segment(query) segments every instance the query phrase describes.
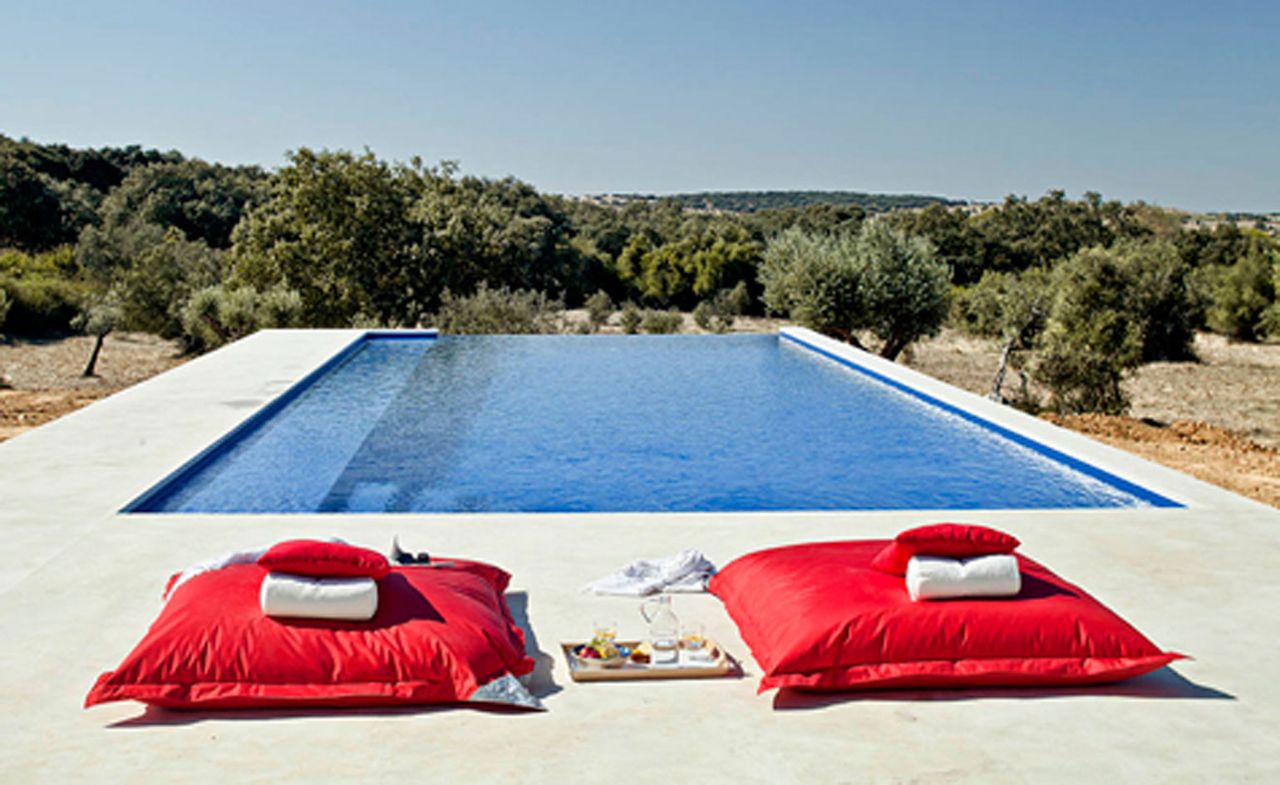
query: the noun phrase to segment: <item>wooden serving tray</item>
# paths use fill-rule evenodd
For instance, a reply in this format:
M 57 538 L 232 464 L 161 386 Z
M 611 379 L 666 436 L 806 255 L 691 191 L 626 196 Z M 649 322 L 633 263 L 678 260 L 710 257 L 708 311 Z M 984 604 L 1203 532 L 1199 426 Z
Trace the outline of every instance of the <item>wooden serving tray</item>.
M 737 664 L 715 640 L 707 639 L 705 644 L 711 653 L 711 658 L 704 663 L 655 666 L 647 663 L 637 663 L 629 661 L 616 668 L 590 668 L 582 665 L 572 650 L 586 642 L 562 642 L 561 647 L 569 667 L 571 678 L 578 682 L 601 681 L 684 679 L 724 677 L 737 672 Z M 641 641 L 616 641 L 634 650 Z

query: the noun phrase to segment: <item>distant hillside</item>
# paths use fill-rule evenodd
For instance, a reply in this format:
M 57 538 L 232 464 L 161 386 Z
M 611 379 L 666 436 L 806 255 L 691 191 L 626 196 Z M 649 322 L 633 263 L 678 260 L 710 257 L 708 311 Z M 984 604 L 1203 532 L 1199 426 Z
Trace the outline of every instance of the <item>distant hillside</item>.
M 953 205 L 965 202 L 934 196 L 911 194 L 877 194 L 849 191 L 735 191 L 731 192 L 706 192 L 664 195 L 640 194 L 612 194 L 604 199 L 608 201 L 652 201 L 670 199 L 687 208 L 716 210 L 730 212 L 748 213 L 771 208 L 801 208 L 813 205 L 856 205 L 870 212 L 880 212 L 902 208 L 920 208 L 935 204 Z

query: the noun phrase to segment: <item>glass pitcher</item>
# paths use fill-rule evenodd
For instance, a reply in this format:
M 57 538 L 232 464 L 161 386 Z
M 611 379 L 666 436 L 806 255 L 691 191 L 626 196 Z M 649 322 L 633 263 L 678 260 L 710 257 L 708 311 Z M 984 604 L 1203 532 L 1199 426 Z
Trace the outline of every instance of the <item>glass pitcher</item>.
M 649 639 L 652 650 L 651 664 L 655 666 L 674 665 L 678 663 L 678 654 L 680 627 L 678 619 L 671 608 L 671 596 L 660 595 L 645 600 L 640 607 L 641 615 L 649 625 Z

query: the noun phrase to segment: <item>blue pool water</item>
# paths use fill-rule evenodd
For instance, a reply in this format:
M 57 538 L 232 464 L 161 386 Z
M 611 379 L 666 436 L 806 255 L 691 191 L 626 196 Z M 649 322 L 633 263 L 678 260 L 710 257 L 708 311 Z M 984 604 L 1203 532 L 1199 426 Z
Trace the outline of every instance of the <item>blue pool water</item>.
M 1017 443 L 971 417 L 931 404 L 778 336 L 473 336 L 432 338 L 371 336 L 265 416 L 256 418 L 130 506 L 133 511 L 226 512 L 728 511 L 741 510 L 1054 508 L 1166 505 L 1172 502 L 1087 466 L 1054 459 L 1052 451 Z

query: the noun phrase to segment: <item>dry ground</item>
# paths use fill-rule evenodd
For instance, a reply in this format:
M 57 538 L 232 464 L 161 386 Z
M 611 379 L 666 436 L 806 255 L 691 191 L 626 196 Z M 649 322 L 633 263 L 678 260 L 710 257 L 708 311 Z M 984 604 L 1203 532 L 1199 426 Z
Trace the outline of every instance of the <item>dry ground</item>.
M 1233 344 L 1218 336 L 1200 335 L 1195 344 L 1198 362 L 1152 364 L 1143 368 L 1128 382 L 1134 417 L 1055 417 L 1053 421 L 1108 443 L 1280 508 L 1280 345 Z M 91 338 L 77 337 L 54 341 L 0 341 L 0 375 L 13 389 L 0 389 L 0 441 L 16 435 L 186 361 L 175 344 L 147 334 L 108 335 L 95 378 L 83 379 L 79 375 L 91 349 Z M 985 395 L 989 390 L 999 354 L 995 343 L 948 332 L 912 347 L 906 364 L 963 388 Z M 781 323 L 775 320 L 742 320 L 736 329 L 747 331 L 773 331 Z M 684 330 L 697 331 L 690 316 L 685 316 Z M 1012 374 L 1006 392 L 1018 381 Z
M 176 344 L 145 333 L 108 334 L 98 362 L 95 378 L 80 377 L 92 348 L 93 338 L 80 337 L 43 341 L 14 340 L 0 343 L 0 441 L 42 424 L 171 368 L 185 361 Z

